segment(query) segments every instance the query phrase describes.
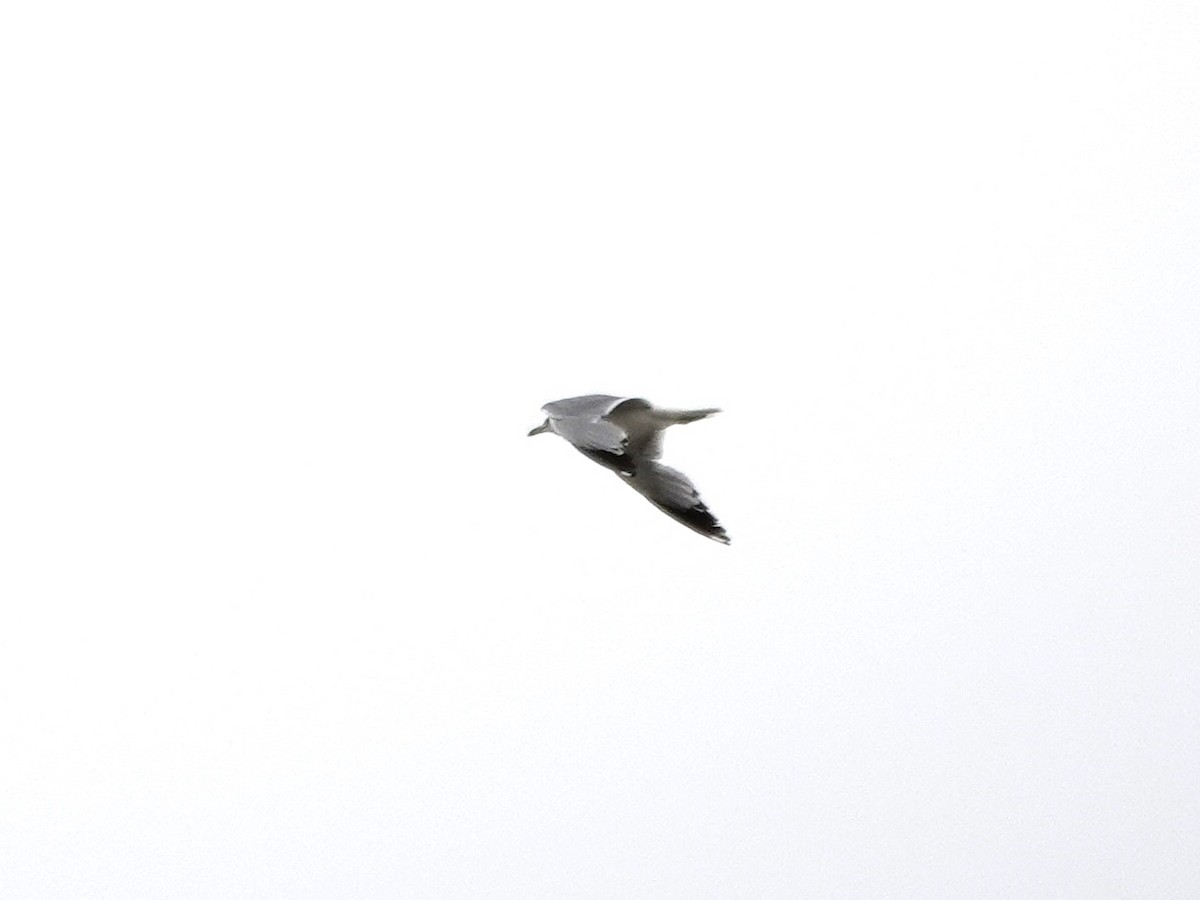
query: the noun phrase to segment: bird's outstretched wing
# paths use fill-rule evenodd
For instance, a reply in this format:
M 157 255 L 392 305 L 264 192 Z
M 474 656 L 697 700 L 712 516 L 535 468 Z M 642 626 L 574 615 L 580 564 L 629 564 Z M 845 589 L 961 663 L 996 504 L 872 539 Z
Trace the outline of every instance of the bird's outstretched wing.
M 589 418 L 573 417 L 552 420 L 552 429 L 585 455 L 608 468 L 629 475 L 635 471 L 634 459 L 627 449 L 628 437 L 624 429 L 606 419 L 598 417 Z
M 624 481 L 644 496 L 663 512 L 697 532 L 717 541 L 727 544 L 731 541 L 723 528 L 701 500 L 697 490 L 690 480 L 680 472 L 662 464 L 648 459 L 639 459 L 636 469 L 632 474 L 621 472 Z

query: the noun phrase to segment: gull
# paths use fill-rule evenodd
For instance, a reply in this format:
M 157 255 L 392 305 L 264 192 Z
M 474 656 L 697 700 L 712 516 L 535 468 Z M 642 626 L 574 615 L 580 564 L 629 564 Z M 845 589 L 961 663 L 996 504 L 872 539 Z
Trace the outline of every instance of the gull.
M 723 528 L 701 500 L 692 482 L 680 472 L 657 462 L 661 455 L 663 430 L 672 425 L 692 422 L 717 413 L 719 409 L 679 410 L 657 408 L 641 398 L 625 398 L 606 395 L 588 395 L 550 402 L 542 408 L 547 417 L 543 423 L 529 431 L 530 436 L 550 431 L 562 437 L 589 458 L 612 471 L 667 515 L 708 538 L 727 544 L 731 541 Z

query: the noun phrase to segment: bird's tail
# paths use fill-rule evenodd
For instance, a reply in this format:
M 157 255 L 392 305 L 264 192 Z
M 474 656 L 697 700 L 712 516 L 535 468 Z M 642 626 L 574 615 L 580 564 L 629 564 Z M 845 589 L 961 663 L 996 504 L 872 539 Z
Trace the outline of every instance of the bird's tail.
M 689 410 L 670 410 L 666 412 L 670 418 L 671 424 L 684 424 L 708 417 L 721 411 L 719 408 L 705 408 L 707 409 Z

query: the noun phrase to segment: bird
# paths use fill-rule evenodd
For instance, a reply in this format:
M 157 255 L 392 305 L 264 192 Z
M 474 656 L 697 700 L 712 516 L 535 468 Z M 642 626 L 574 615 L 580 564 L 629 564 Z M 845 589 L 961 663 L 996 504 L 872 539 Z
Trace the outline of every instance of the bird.
M 718 413 L 719 409 L 676 410 L 656 407 L 644 399 L 599 395 L 585 395 L 551 402 L 542 407 L 546 417 L 544 422 L 528 432 L 528 436 L 551 432 L 565 439 L 588 458 L 612 471 L 664 513 L 696 532 L 726 545 L 730 543 L 729 536 L 700 498 L 697 489 L 684 474 L 657 461 L 661 457 L 663 432 L 668 426 L 693 422 Z

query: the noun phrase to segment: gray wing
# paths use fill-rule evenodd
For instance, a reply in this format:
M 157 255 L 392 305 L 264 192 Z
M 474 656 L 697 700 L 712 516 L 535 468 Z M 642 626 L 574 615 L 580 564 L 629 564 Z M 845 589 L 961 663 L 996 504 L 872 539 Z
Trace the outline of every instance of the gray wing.
M 554 432 L 568 441 L 582 453 L 601 465 L 626 475 L 632 474 L 635 469 L 635 453 L 629 446 L 630 436 L 624 422 L 610 420 L 607 415 L 616 409 L 650 407 L 646 401 L 634 398 L 624 398 L 607 395 L 588 395 L 551 402 L 543 407 L 549 418 Z
M 564 419 L 552 419 L 552 427 L 555 432 L 580 450 L 599 450 L 611 453 L 624 453 L 627 442 L 626 430 L 615 424 L 603 419 L 591 419 L 576 417 Z
M 647 459 L 639 459 L 636 471 L 632 473 L 624 473 L 624 480 L 663 512 L 695 531 L 717 541 L 728 544 L 730 540 L 724 529 L 702 501 L 694 485 L 680 472 L 664 465 Z
M 627 451 L 628 438 L 623 428 L 603 418 L 577 416 L 561 419 L 551 417 L 551 426 L 554 432 L 565 439 L 582 453 L 594 461 L 606 467 L 625 474 L 631 474 L 634 470 L 634 459 Z
M 645 459 L 656 460 L 662 455 L 662 435 L 665 428 L 670 422 L 662 419 L 648 402 L 637 398 L 632 398 L 623 401 L 615 406 L 607 416 L 608 420 L 622 428 L 627 436 L 627 453 L 639 460 Z
M 554 401 L 543 406 L 543 410 L 551 419 L 564 419 L 577 417 L 598 418 L 608 414 L 611 410 L 627 399 L 608 395 L 587 395 Z

